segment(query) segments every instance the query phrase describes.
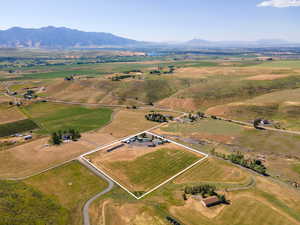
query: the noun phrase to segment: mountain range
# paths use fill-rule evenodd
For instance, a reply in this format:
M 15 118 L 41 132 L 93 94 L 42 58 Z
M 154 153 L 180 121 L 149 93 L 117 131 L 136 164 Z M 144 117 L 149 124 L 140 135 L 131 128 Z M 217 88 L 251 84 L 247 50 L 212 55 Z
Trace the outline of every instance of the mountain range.
M 70 29 L 65 27 L 57 27 L 49 26 L 36 29 L 28 28 L 15 27 L 5 30 L 0 30 L 0 47 L 5 48 L 48 48 L 52 49 L 71 48 L 87 48 L 110 47 L 170 47 L 199 48 L 203 47 L 208 48 L 220 47 L 224 48 L 229 47 L 247 47 L 251 48 L 268 47 L 300 47 L 300 43 L 292 43 L 284 40 L 272 39 L 264 39 L 256 41 L 211 41 L 200 39 L 193 39 L 189 41 L 178 43 L 161 43 L 137 41 L 132 39 L 125 38 L 114 35 L 110 33 L 100 32 L 86 32 L 74 29 Z
M 83 47 L 116 46 L 124 46 L 137 45 L 143 42 L 139 42 L 134 40 L 121 37 L 109 33 L 99 32 L 86 32 L 68 28 L 62 27 L 57 27 L 50 26 L 37 29 L 14 27 L 7 30 L 0 31 L 0 46 L 3 47 L 46 48 L 64 48 Z
M 181 44 L 181 45 L 193 47 L 200 47 L 198 46 L 205 47 L 247 47 L 251 48 L 260 47 L 299 47 L 300 43 L 295 43 L 284 40 L 278 39 L 262 39 L 254 41 L 211 41 L 200 39 L 192 39 L 192 40 L 182 43 Z

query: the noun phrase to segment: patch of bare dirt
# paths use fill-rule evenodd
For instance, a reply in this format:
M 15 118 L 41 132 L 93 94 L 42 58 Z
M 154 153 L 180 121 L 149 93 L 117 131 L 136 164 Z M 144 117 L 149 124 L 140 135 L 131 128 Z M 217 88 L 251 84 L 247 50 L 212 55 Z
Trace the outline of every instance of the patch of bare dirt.
M 285 75 L 281 74 L 277 75 L 270 74 L 267 74 L 263 75 L 259 75 L 248 77 L 247 76 L 246 80 L 271 80 L 280 79 L 286 77 L 290 76 L 289 75 Z

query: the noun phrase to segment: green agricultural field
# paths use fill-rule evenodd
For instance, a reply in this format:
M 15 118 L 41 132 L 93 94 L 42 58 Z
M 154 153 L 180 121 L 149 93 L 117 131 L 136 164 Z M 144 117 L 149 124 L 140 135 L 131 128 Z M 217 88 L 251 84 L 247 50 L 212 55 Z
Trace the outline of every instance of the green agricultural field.
M 169 65 L 173 65 L 179 67 L 211 67 L 218 66 L 218 63 L 211 61 L 175 61 L 167 62 L 163 60 L 159 62 L 147 63 L 143 64 L 138 62 L 124 62 L 106 63 L 90 64 L 74 65 L 42 66 L 26 67 L 21 69 L 23 73 L 22 75 L 17 77 L 11 78 L 4 78 L 1 80 L 17 80 L 40 79 L 47 79 L 63 77 L 73 75 L 89 75 L 94 76 L 106 74 L 116 73 L 120 73 L 128 71 L 135 69 L 144 70 L 148 70 L 159 65 L 159 66 L 164 67 L 168 67 Z M 34 73 L 27 73 L 27 71 L 35 69 L 34 70 L 38 71 Z
M 265 62 L 259 65 L 258 67 L 267 67 L 280 68 L 280 67 L 284 68 L 288 68 L 299 69 L 300 67 L 300 60 L 281 60 L 279 61 Z
M 156 151 L 149 153 L 139 157 L 134 160 L 130 161 L 117 161 L 110 164 L 111 168 L 125 175 L 133 185 L 136 185 L 146 187 L 154 187 L 187 167 L 198 160 L 200 159 L 195 155 L 184 150 L 172 149 L 160 149 Z
M 35 176 L 25 180 L 24 181 L 26 184 L 31 186 L 48 195 L 57 202 L 58 202 L 67 210 L 67 214 L 68 222 L 63 224 L 76 225 L 82 225 L 82 208 L 85 202 L 93 196 L 98 193 L 105 189 L 107 185 L 105 181 L 96 176 L 78 162 L 72 162 L 67 164 L 49 171 L 40 175 Z
M 63 78 L 67 76 L 75 75 L 101 75 L 103 74 L 93 70 L 67 70 L 63 71 L 58 71 L 52 72 L 38 73 L 22 74 L 21 76 L 14 78 L 9 78 L 6 80 L 24 80 L 43 79 L 62 78 Z
M 47 224 L 64 225 L 68 224 L 68 214 L 67 210 L 58 203 L 58 202 L 48 195 L 46 195 L 29 185 L 24 184 L 23 182 L 11 181 L 0 181 L 0 225 L 10 225 L 14 224 L 19 225 L 24 224 Z
M 26 120 L 22 120 L 10 123 L 2 124 L 0 126 L 0 137 L 8 136 L 14 134 L 29 131 L 34 130 L 39 128 L 37 124 L 33 121 L 29 119 L 24 119 Z
M 72 129 L 77 129 L 81 132 L 83 132 L 99 128 L 105 125 L 109 122 L 111 118 L 112 110 L 107 108 L 88 108 L 80 106 L 73 106 L 61 104 L 48 103 L 39 102 L 23 107 L 22 109 L 24 113 L 38 124 L 39 124 L 42 129 L 39 133 L 45 134 L 63 129 L 74 128 Z

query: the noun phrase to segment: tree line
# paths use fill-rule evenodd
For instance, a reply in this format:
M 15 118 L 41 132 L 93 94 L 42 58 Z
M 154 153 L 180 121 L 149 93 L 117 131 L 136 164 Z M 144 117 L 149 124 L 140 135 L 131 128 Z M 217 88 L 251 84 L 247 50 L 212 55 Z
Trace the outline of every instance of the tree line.
M 235 153 L 229 154 L 231 155 L 226 155 L 222 153 L 218 153 L 213 150 L 212 153 L 212 154 L 217 156 L 226 160 L 230 160 L 232 163 L 237 164 L 244 167 L 252 170 L 256 172 L 265 176 L 267 175 L 266 170 L 267 172 L 267 168 L 263 164 L 261 160 L 253 159 L 246 159 L 242 153 L 241 152 Z

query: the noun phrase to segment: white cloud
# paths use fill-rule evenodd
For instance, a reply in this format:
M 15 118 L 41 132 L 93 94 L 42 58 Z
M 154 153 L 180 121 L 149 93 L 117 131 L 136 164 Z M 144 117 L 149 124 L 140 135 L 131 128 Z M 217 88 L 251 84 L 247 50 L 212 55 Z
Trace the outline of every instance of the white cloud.
M 267 0 L 262 2 L 257 5 L 259 7 L 274 7 L 278 8 L 295 7 L 300 7 L 300 0 Z

